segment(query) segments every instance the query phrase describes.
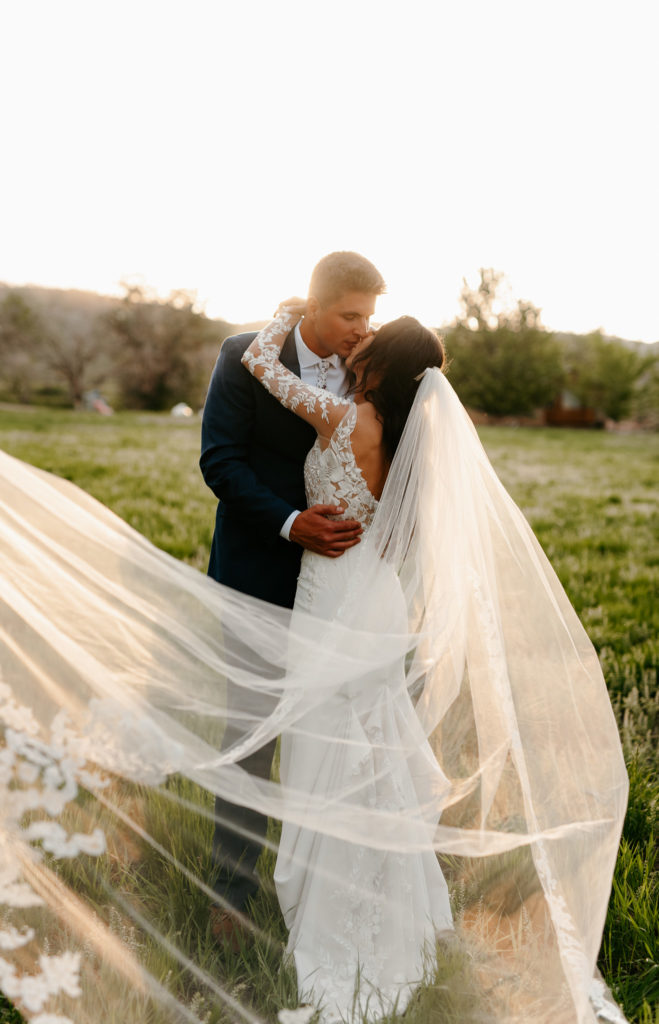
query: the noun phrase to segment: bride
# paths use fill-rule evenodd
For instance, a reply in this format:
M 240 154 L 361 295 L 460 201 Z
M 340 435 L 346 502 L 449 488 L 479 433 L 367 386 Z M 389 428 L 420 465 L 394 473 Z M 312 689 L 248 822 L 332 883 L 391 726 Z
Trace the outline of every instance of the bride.
M 284 340 L 306 310 L 304 300 L 289 300 L 269 327 L 260 332 L 242 356 L 243 365 L 284 405 L 315 428 L 318 437 L 305 462 L 305 486 L 308 504 L 339 504 L 343 517 L 360 521 L 364 531 L 362 542 L 334 560 L 305 549 L 293 609 L 371 633 L 405 634 L 408 624 L 407 609 L 397 572 L 368 544 L 368 533 L 423 371 L 442 366 L 444 354 L 438 337 L 409 316 L 389 324 L 357 345 L 345 361 L 354 378 L 354 402 L 304 383 L 278 359 Z M 405 1008 L 414 982 L 423 978 L 424 962 L 439 933 L 453 929 L 447 887 L 435 855 L 427 850 L 410 855 L 364 848 L 284 822 L 275 872 L 278 898 L 289 930 L 288 948 L 295 958 L 300 996 L 324 1005 L 324 1019 L 348 1019 L 356 1001 L 365 1016 L 376 1017 Z M 309 791 L 330 800 L 354 787 L 354 801 L 404 814 L 420 808 L 427 792 L 448 792 L 448 783 L 421 730 L 405 681 L 403 658 L 386 674 L 374 673 L 339 689 L 299 721 L 303 734 L 282 737 L 281 780 L 285 786 L 309 786 Z M 352 591 L 358 589 L 366 601 L 355 602 Z M 363 574 L 369 573 L 368 590 L 364 591 Z
M 409 317 L 383 327 L 350 356 L 354 402 L 305 386 L 278 362 L 279 347 L 303 307 L 292 302 L 245 351 L 245 364 L 280 401 L 313 424 L 318 436 L 305 467 L 310 500 L 341 506 L 365 525 L 362 541 L 337 560 L 305 553 L 293 613 L 223 587 L 162 553 L 73 485 L 0 454 L 1 619 L 3 651 L 0 711 L 6 742 L 0 753 L 0 898 L 7 908 L 0 931 L 0 988 L 37 1023 L 202 1019 L 188 996 L 199 985 L 226 1005 L 229 1019 L 257 1020 L 237 985 L 225 991 L 184 946 L 180 930 L 152 914 L 182 877 L 212 899 L 203 867 L 186 854 L 201 815 L 191 796 L 199 788 L 283 822 L 274 878 L 298 978 L 299 998 L 321 1008 L 323 1019 L 378 1020 L 430 999 L 429 1014 L 468 980 L 442 965 L 465 963 L 474 1003 L 459 1021 L 594 1024 L 595 1019 L 624 1022 L 595 971 L 628 786 L 617 730 L 596 654 L 534 536 L 492 470 L 469 419 L 441 371 L 442 350 L 435 336 Z M 280 781 L 251 777 L 239 764 L 276 736 L 281 736 Z M 163 878 L 148 879 L 136 843 L 162 856 Z M 158 970 L 153 943 L 176 969 Z

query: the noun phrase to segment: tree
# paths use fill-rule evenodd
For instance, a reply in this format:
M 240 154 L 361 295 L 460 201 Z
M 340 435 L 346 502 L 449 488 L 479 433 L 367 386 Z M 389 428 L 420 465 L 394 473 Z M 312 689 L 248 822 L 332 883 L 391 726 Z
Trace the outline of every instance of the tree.
M 107 327 L 100 316 L 90 317 L 83 308 L 61 304 L 49 308 L 48 326 L 45 341 L 45 358 L 48 366 L 57 379 L 62 382 L 74 407 L 78 409 L 82 405 L 84 393 L 90 389 L 97 388 L 106 381 L 112 370 L 112 361 L 109 348 Z
M 119 307 L 109 315 L 108 322 L 119 343 L 117 377 L 122 403 L 128 407 L 161 410 L 183 400 L 195 406 L 201 402 L 206 384 L 206 369 L 198 355 L 208 338 L 208 320 L 195 309 L 195 297 L 184 291 L 175 291 L 165 300 L 155 298 L 140 285 L 124 284 L 126 294 Z
M 568 347 L 565 354 L 568 387 L 585 406 L 590 406 L 616 422 L 629 414 L 635 394 L 636 385 L 655 357 L 645 356 L 634 348 L 614 339 L 605 339 L 600 331 L 576 339 Z
M 504 275 L 490 268 L 481 268 L 479 285 L 474 289 L 464 280 L 460 298 L 462 309 L 461 314 L 446 332 L 446 344 L 449 358 L 448 375 L 464 404 L 494 415 L 527 415 L 551 402 L 561 388 L 564 377 L 560 348 L 554 337 L 541 327 L 539 310 L 527 301 L 513 300 Z
M 636 383 L 634 398 L 632 404 L 632 413 L 642 424 L 655 430 L 659 429 L 659 345 L 654 345 L 645 357 L 646 367 Z
M 19 402 L 29 402 L 37 385 L 42 382 L 43 376 L 40 372 L 40 358 L 44 348 L 45 334 L 43 324 L 37 312 L 17 291 L 9 291 L 0 305 L 0 376 L 8 396 Z

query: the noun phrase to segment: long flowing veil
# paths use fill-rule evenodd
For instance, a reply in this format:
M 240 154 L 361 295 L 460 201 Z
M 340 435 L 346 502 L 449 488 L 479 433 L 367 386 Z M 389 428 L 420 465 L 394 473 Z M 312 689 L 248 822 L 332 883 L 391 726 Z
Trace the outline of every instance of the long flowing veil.
M 471 996 L 449 1021 L 624 1022 L 595 971 L 627 795 L 627 781 L 617 729 L 596 653 L 528 524 L 498 480 L 459 401 L 440 371 L 431 370 L 423 378 L 371 529 L 363 540 L 340 609 L 331 623 L 275 607 L 225 588 L 162 552 L 75 486 L 0 453 L 0 502 L 2 671 L 0 709 L 5 744 L 0 751 L 0 988 L 36 1024 L 275 1019 L 279 1009 L 296 1007 L 294 991 L 286 987 L 281 934 L 266 915 L 255 924 L 273 996 L 267 1010 L 255 1008 L 253 993 L 207 952 L 213 794 L 268 815 L 273 823 L 261 868 L 266 896 L 282 820 L 360 848 L 436 854 L 451 895 L 456 940 L 429 954 L 427 975 L 407 1013 L 414 1019 L 415 1005 L 440 1008 L 452 986 Z M 328 798 L 303 779 L 257 778 L 240 767 L 241 760 L 277 736 L 301 737 L 314 721 L 313 740 L 330 755 L 352 741 L 318 725 L 325 704 L 338 695 L 362 703 L 382 679 L 395 680 L 414 711 L 414 726 L 385 741 L 373 734 L 352 754 L 359 763 L 370 757 L 379 775 L 414 764 L 416 797 L 403 807 L 372 799 L 373 779 L 360 776 Z M 391 629 L 392 594 L 403 595 L 407 628 Z

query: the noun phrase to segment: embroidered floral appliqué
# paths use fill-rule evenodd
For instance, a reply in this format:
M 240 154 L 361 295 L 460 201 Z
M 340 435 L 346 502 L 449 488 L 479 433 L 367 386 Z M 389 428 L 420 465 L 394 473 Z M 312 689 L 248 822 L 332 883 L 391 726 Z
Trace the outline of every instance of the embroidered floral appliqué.
M 43 900 L 22 877 L 17 847 L 27 844 L 32 856 L 39 858 L 43 849 L 58 859 L 75 857 L 80 854 L 97 855 L 105 852 L 105 836 L 99 828 L 90 834 L 68 833 L 59 823 L 53 820 L 78 793 L 78 783 L 104 785 L 101 778 L 88 772 L 66 739 L 64 717 L 60 714 L 54 723 L 49 744 L 39 738 L 39 726 L 30 710 L 17 703 L 9 687 L 0 683 L 0 729 L 4 729 L 4 745 L 0 750 L 0 808 L 2 816 L 0 832 L 0 903 L 11 909 L 43 906 Z M 37 973 L 20 973 L 15 965 L 0 955 L 0 990 L 29 1016 L 34 1024 L 72 1024 L 70 1018 L 43 1010 L 50 998 L 62 993 L 72 997 L 80 996 L 80 953 L 66 951 L 57 955 L 40 954 Z M 0 952 L 17 951 L 34 940 L 36 934 L 32 928 L 19 929 L 6 921 L 0 933 Z M 48 816 L 22 826 L 25 814 L 37 811 Z

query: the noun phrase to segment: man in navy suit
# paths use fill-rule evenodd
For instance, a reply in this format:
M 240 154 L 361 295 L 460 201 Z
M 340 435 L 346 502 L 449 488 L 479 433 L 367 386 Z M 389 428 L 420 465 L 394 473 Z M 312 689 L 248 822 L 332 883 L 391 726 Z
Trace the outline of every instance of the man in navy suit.
M 316 437 L 312 427 L 281 406 L 241 364 L 241 356 L 256 334 L 247 333 L 225 339 L 212 375 L 203 415 L 201 468 L 205 481 L 219 499 L 208 574 L 222 584 L 283 607 L 292 608 L 303 547 L 331 557 L 339 557 L 347 548 L 359 542 L 360 523 L 331 519 L 339 511 L 333 506 L 306 507 L 303 472 L 304 460 Z M 353 252 L 334 252 L 323 258 L 313 270 L 305 317 L 288 336 L 281 353 L 281 362 L 304 381 L 343 394 L 348 386 L 343 360 L 368 332 L 377 296 L 384 291 L 384 281 L 375 267 L 363 257 Z M 267 819 L 258 813 L 217 798 L 213 858 L 216 867 L 215 888 L 224 901 L 241 913 L 259 884 L 254 868 L 266 833 Z M 274 741 L 241 762 L 246 771 L 268 779 L 275 745 Z M 229 914 L 215 907 L 212 927 L 217 937 L 233 940 L 235 924 Z

